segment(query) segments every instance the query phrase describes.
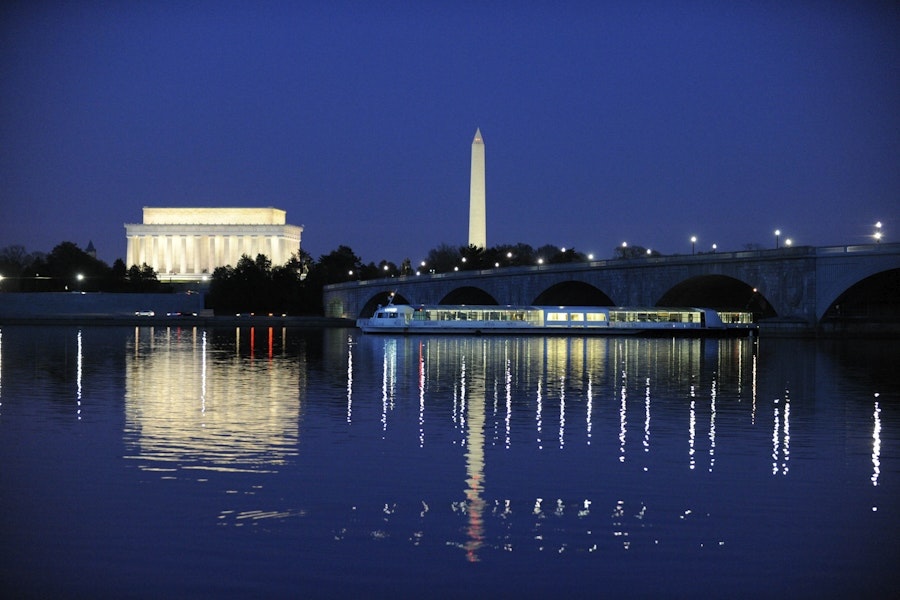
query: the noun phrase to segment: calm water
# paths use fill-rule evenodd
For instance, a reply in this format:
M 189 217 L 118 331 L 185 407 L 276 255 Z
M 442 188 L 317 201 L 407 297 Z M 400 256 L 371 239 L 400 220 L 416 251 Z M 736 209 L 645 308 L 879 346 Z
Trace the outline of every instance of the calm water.
M 351 330 L 22 327 L 0 327 L 0 586 L 21 596 L 50 597 L 436 597 L 543 596 L 612 597 L 892 597 L 900 581 L 900 342 L 501 337 L 370 337 Z

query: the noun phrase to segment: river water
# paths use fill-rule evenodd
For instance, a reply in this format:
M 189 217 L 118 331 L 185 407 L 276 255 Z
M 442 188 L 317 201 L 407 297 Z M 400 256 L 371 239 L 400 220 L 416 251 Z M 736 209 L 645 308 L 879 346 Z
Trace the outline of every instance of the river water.
M 0 587 L 21 597 L 547 597 L 889 597 L 900 584 L 900 341 L 729 340 L 549 337 L 367 337 L 352 329 L 3 326 L 0 340 Z

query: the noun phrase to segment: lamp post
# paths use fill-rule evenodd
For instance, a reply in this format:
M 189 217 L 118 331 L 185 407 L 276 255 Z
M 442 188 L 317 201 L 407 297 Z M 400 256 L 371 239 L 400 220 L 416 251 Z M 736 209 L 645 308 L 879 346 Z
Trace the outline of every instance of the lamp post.
M 76 276 L 76 280 L 78 281 L 78 291 L 81 292 L 82 290 L 82 283 L 84 279 L 84 275 L 80 273 L 79 272 Z
M 882 224 L 879 220 L 875 225 L 876 230 L 874 234 L 874 237 L 877 244 L 881 242 L 882 234 Z
M 713 243 L 711 249 L 712 247 L 712 251 L 714 254 L 717 250 L 717 244 Z
M 774 232 L 775 236 L 775 248 L 778 249 L 779 247 L 779 243 L 780 233 L 781 235 L 780 229 L 776 229 Z
M 788 237 L 785 241 L 785 245 L 786 247 L 790 247 L 792 244 L 792 240 L 789 238 Z
M 695 245 L 697 240 L 697 236 L 693 236 L 690 238 L 692 250 L 692 255 L 696 254 L 695 253 Z

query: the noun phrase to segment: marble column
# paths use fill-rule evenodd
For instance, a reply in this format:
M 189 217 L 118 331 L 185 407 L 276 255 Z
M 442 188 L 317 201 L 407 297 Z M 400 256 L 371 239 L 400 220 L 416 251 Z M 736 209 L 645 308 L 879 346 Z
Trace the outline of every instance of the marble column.
M 269 236 L 267 240 L 268 250 L 268 254 L 272 260 L 273 265 L 282 265 L 286 260 L 282 258 L 281 252 L 278 246 L 278 240 L 277 236 Z
M 188 272 L 187 266 L 189 258 L 188 254 L 189 246 L 188 242 L 189 242 L 187 235 L 182 234 L 182 235 L 177 236 L 178 241 L 179 255 L 179 261 L 177 272 L 183 274 Z
M 160 243 L 159 236 L 153 235 L 149 237 L 148 259 L 147 264 L 153 268 L 157 273 L 161 273 L 161 263 L 159 259 L 159 251 Z

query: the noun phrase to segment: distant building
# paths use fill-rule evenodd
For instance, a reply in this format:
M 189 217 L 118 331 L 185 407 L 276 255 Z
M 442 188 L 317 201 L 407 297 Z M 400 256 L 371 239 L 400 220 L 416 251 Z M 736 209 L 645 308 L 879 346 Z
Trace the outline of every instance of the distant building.
M 259 254 L 265 254 L 275 266 L 283 264 L 299 251 L 303 226 L 286 225 L 286 211 L 274 208 L 158 208 L 144 207 L 142 224 L 125 224 L 127 243 L 126 266 L 147 264 L 155 270 L 161 280 L 197 280 L 214 271 L 217 267 L 236 264 L 243 254 L 254 258 Z
M 85 253 L 92 257 L 92 258 L 96 258 L 97 257 L 97 253 L 92 241 L 93 240 L 91 240 L 85 250 Z

